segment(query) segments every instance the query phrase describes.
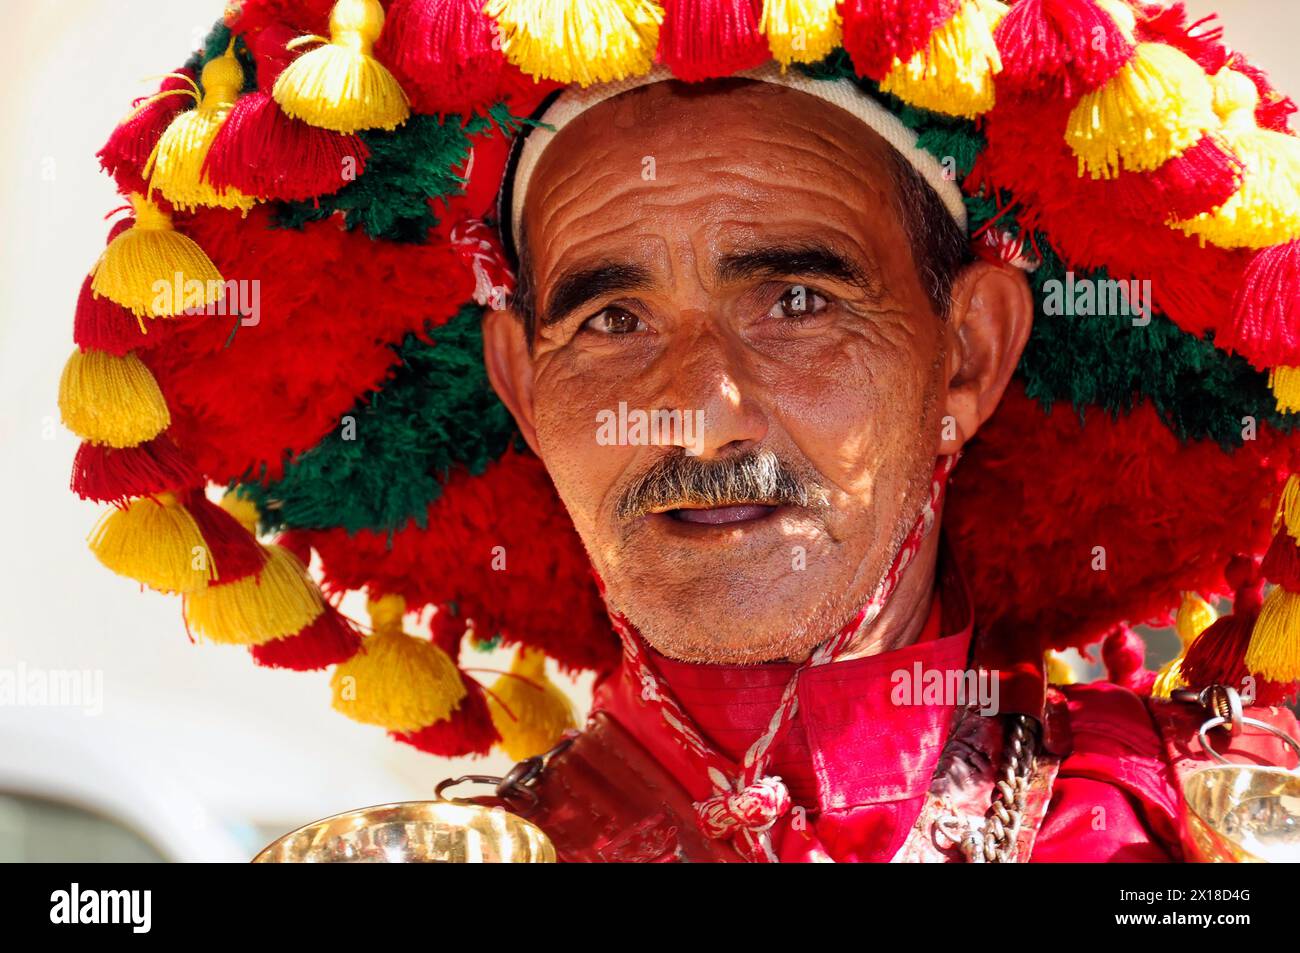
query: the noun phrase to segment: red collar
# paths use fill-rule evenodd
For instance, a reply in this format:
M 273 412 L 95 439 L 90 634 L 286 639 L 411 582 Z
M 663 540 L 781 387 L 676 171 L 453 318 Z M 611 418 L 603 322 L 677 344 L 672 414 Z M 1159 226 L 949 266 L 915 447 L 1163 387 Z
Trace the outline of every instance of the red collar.
M 799 713 L 788 735 L 775 751 L 771 773 L 784 779 L 796 804 L 814 811 L 916 798 L 926 791 L 952 720 L 954 705 L 942 703 L 897 705 L 895 687 L 918 671 L 964 671 L 969 664 L 972 635 L 972 609 L 968 591 L 951 558 L 942 560 L 935 602 L 922 636 L 916 643 L 895 651 L 838 662 L 804 671 L 799 687 Z M 795 667 L 788 662 L 753 666 L 707 666 L 670 660 L 656 654 L 653 658 L 658 671 L 699 728 L 721 752 L 737 759 L 762 731 Z M 682 782 L 694 798 L 704 798 L 711 793 L 708 783 L 657 721 L 654 709 L 642 703 L 639 684 L 622 670 L 598 687 L 593 708 L 609 712 Z

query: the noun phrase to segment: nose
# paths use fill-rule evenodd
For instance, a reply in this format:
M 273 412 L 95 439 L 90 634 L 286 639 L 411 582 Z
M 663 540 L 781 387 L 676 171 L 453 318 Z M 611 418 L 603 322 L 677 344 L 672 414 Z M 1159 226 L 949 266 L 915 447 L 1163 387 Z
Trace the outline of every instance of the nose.
M 748 372 L 743 344 L 707 322 L 702 322 L 694 333 L 679 340 L 664 356 L 669 372 L 669 382 L 660 402 L 669 410 L 680 410 L 684 419 L 693 419 L 697 425 L 695 434 L 686 434 L 684 427 L 670 443 L 682 447 L 704 459 L 723 457 L 746 450 L 762 442 L 768 433 L 769 421 L 756 383 Z

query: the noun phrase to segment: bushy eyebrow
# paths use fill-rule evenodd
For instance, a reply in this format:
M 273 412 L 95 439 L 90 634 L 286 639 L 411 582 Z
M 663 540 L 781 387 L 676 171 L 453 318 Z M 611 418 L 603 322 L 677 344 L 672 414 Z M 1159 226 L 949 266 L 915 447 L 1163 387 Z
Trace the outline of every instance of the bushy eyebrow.
M 880 297 L 880 287 L 873 274 L 846 255 L 827 244 L 814 240 L 763 246 L 726 255 L 719 259 L 715 270 L 718 280 L 723 283 L 763 277 L 819 277 L 842 281 L 853 285 L 872 298 Z
M 560 275 L 544 309 L 541 324 L 547 326 L 555 324 L 584 305 L 605 295 L 641 290 L 651 284 L 651 273 L 645 266 L 626 263 L 603 262 L 577 269 Z

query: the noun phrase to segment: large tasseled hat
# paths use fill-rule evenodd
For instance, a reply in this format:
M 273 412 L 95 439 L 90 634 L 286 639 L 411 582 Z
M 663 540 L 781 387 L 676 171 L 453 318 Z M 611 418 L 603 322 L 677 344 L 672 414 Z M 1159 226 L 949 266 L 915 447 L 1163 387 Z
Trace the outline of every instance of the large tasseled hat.
M 498 194 L 512 143 L 556 90 L 629 80 L 659 69 L 688 82 L 728 76 L 772 63 L 809 81 L 847 83 L 900 121 L 916 146 L 952 170 L 975 247 L 1028 269 L 1038 310 L 1014 385 L 953 476 L 945 526 L 971 583 L 980 626 L 1038 630 L 1045 649 L 1089 644 L 1125 623 L 1168 622 L 1178 607 L 1187 655 L 1158 678 L 1157 689 L 1255 678 L 1261 699 L 1281 698 L 1300 676 L 1300 460 L 1300 143 L 1287 128 L 1294 106 L 1208 22 L 1188 23 L 1182 6 L 1115 0 L 551 0 L 244 0 L 232 3 L 202 49 L 125 115 L 99 156 L 131 204 L 82 287 L 59 401 L 66 425 L 83 439 L 71 482 L 77 494 L 109 505 L 90 542 L 103 564 L 154 589 L 181 595 L 188 629 L 200 639 L 247 647 L 257 664 L 300 669 L 334 667 L 335 708 L 439 756 L 484 752 L 499 743 L 514 757 L 544 749 L 573 718 L 544 668 L 609 670 L 619 654 L 582 546 L 539 461 L 524 448 L 484 373 L 479 317 L 507 280 L 496 236 Z M 485 688 L 460 664 L 465 642 L 520 646 L 513 669 Z M 372 618 L 362 627 L 335 608 L 345 591 L 366 590 Z M 1192 625 L 1202 596 L 1235 595 L 1234 613 Z M 404 613 L 432 609 L 432 639 L 406 632 Z M 1114 306 L 1134 302 L 1149 288 L 1150 310 Z M 1110 307 L 1085 299 L 1109 287 Z

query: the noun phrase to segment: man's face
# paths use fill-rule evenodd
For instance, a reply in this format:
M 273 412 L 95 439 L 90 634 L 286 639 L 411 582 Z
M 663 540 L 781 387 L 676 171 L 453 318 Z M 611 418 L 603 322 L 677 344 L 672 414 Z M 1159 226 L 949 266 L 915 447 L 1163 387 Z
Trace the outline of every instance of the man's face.
M 565 127 L 543 154 L 529 186 L 523 219 L 539 324 L 530 361 L 533 438 L 612 601 L 659 652 L 693 661 L 750 662 L 801 656 L 854 615 L 872 591 L 919 510 L 940 445 L 949 338 L 917 275 L 883 140 L 851 115 L 795 90 L 759 83 L 727 83 L 701 91 L 662 82 L 604 102 Z M 636 430 L 637 413 L 678 412 L 664 427 Z

